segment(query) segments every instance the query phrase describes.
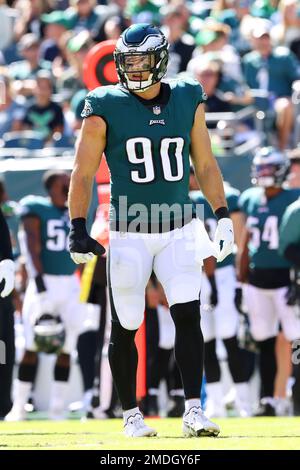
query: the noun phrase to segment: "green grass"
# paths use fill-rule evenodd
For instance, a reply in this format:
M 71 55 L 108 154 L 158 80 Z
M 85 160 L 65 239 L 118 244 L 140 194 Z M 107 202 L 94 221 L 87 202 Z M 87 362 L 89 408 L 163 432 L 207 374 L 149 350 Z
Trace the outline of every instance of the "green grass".
M 82 449 L 105 450 L 123 449 L 134 450 L 138 449 L 147 450 L 182 450 L 260 449 L 280 450 L 285 449 L 300 449 L 300 418 L 260 418 L 242 419 L 233 418 L 216 420 L 221 428 L 221 433 L 218 438 L 183 438 L 181 434 L 181 419 L 152 419 L 147 420 L 159 433 L 157 437 L 151 438 L 127 439 L 122 433 L 122 420 L 92 421 L 79 422 L 74 420 L 60 422 L 38 421 L 30 421 L 19 423 L 0 423 L 0 450 L 35 449 Z

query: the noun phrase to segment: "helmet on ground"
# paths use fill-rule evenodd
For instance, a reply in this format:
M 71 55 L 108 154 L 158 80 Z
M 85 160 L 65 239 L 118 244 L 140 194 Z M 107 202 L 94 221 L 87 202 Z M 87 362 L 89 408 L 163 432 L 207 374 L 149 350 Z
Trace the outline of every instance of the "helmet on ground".
M 43 352 L 47 354 L 59 354 L 63 347 L 65 340 L 65 328 L 60 316 L 50 314 L 46 313 L 42 313 L 37 320 L 34 326 L 34 339 L 38 352 Z

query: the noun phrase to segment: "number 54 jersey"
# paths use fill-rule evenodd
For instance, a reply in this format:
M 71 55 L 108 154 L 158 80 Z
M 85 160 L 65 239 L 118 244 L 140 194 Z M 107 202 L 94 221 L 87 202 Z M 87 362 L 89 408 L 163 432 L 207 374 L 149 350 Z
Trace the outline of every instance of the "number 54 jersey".
M 68 249 L 68 243 L 67 239 L 70 225 L 68 211 L 67 207 L 61 208 L 55 207 L 49 199 L 45 197 L 35 196 L 26 196 L 20 201 L 21 213 L 21 219 L 25 216 L 39 218 L 40 225 L 41 247 L 41 253 L 40 255 L 43 268 L 45 274 L 56 275 L 70 275 L 74 273 L 76 269 L 75 263 L 71 260 Z M 24 233 L 21 229 L 19 233 L 21 250 L 25 255 L 30 276 L 34 278 L 33 266 L 30 260 L 29 253 L 26 244 Z
M 182 209 L 185 204 L 190 204 L 188 193 L 189 177 L 189 165 L 190 135 L 197 106 L 204 101 L 206 97 L 201 86 L 195 80 L 184 80 L 173 80 L 167 83 L 162 83 L 160 94 L 153 100 L 145 100 L 127 90 L 120 85 L 99 87 L 94 90 L 87 95 L 82 116 L 87 117 L 94 115 L 102 117 L 107 125 L 107 139 L 105 153 L 111 176 L 111 219 L 121 220 L 124 214 L 123 204 L 127 204 L 127 208 L 134 209 L 134 204 L 139 204 L 139 219 L 149 223 L 152 205 L 167 204 L 169 207 L 176 204 L 171 218 L 178 219 L 182 218 Z M 128 221 L 135 218 L 135 214 L 126 212 L 126 217 Z
M 251 235 L 248 246 L 250 259 L 250 267 L 260 269 L 273 269 L 290 268 L 290 263 L 281 256 L 278 251 L 279 245 L 279 228 L 283 214 L 287 206 L 294 202 L 300 196 L 300 190 L 296 189 L 284 189 L 274 197 L 267 199 L 263 189 L 258 187 L 254 187 L 248 189 L 241 194 L 239 201 L 240 207 L 247 217 L 247 228 Z

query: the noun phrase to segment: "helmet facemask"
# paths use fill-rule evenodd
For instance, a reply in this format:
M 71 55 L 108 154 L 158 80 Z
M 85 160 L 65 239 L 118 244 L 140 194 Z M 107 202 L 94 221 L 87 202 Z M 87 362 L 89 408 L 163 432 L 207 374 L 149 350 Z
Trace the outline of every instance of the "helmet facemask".
M 122 51 L 117 48 L 114 53 L 114 57 L 119 78 L 120 81 L 124 87 L 130 91 L 134 91 L 141 92 L 145 91 L 150 87 L 161 80 L 166 73 L 168 60 L 168 45 L 166 39 L 162 44 L 155 48 L 150 48 L 146 51 L 139 51 L 137 47 L 127 48 L 127 51 Z
M 280 188 L 283 184 L 286 178 L 288 172 L 289 166 L 288 161 L 279 155 L 274 152 L 274 154 L 270 153 L 269 157 L 261 154 L 254 158 L 251 176 L 252 176 L 252 183 L 263 188 L 268 188 L 275 187 Z

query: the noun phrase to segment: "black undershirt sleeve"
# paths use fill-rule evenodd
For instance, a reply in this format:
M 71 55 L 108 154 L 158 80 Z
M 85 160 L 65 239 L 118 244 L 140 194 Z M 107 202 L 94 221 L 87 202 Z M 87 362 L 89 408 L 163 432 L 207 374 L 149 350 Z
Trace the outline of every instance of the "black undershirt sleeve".
M 11 242 L 10 237 L 10 235 L 7 223 L 2 212 L 1 207 L 0 209 L 0 260 L 5 259 L 13 259 Z
M 289 244 L 291 245 L 288 245 L 284 253 L 285 258 L 289 260 L 292 264 L 299 268 L 300 268 L 300 245 L 293 244 Z

